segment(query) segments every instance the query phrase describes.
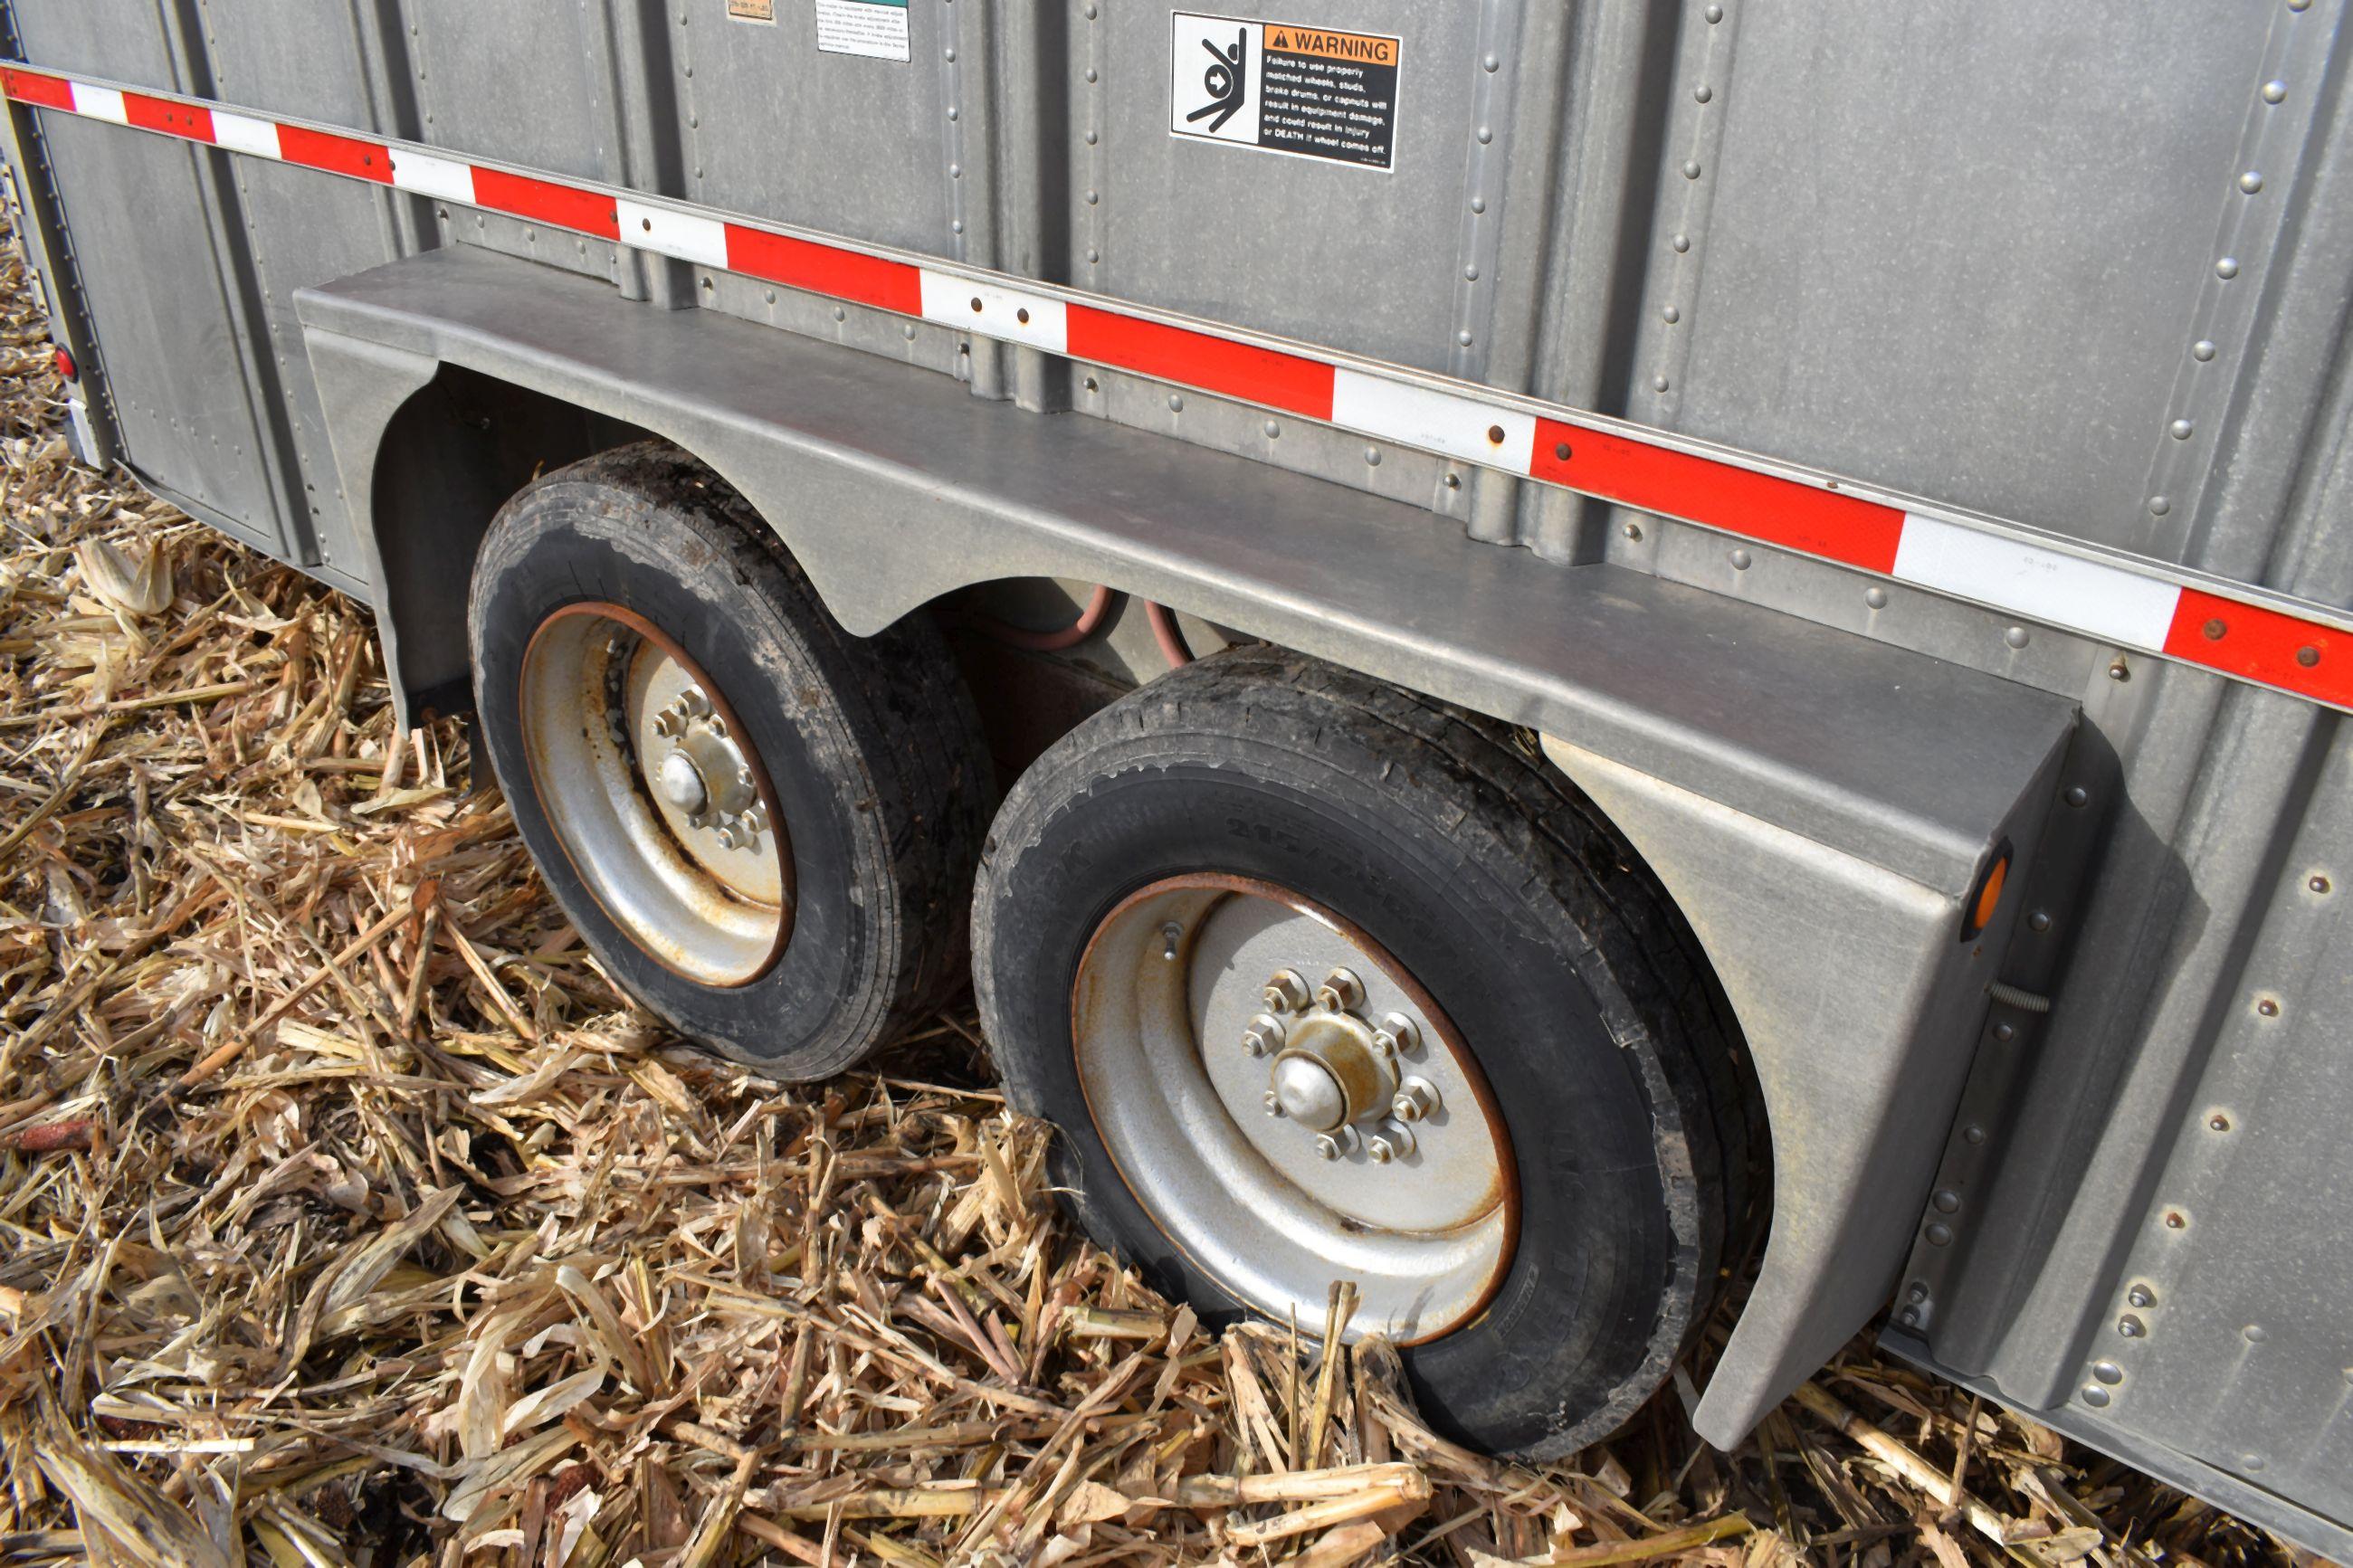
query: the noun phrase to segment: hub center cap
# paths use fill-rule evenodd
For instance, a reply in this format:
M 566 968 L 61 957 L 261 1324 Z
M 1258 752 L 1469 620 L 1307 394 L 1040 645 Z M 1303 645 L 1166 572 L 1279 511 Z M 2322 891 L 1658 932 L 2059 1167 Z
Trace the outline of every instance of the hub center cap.
M 1282 1113 L 1312 1132 L 1331 1133 L 1378 1111 L 1386 1111 L 1396 1090 L 1398 1077 L 1392 1054 L 1379 1049 L 1369 1024 L 1347 1013 L 1316 1011 L 1296 1021 L 1284 1032 L 1285 1047 L 1273 1058 L 1269 1085 Z
M 654 732 L 670 742 L 670 749 L 653 766 L 651 783 L 665 801 L 684 815 L 691 828 L 710 831 L 722 849 L 754 847 L 769 822 L 750 763 L 726 721 L 699 686 L 689 684 L 653 718 Z
M 1296 970 L 1277 971 L 1261 994 L 1268 1010 L 1254 1017 L 1243 1034 L 1243 1049 L 1252 1058 L 1274 1051 L 1262 1105 L 1269 1116 L 1290 1121 L 1313 1136 L 1315 1152 L 1325 1161 L 1363 1151 L 1377 1165 L 1411 1158 L 1419 1143 L 1412 1126 L 1440 1105 L 1435 1089 L 1424 1077 L 1404 1076 L 1398 1056 L 1419 1047 L 1419 1026 L 1402 1014 L 1388 1013 L 1377 1026 L 1365 1016 L 1366 993 L 1362 981 L 1350 970 L 1337 967 L 1312 993 Z
M 1315 1131 L 1331 1131 L 1349 1121 L 1347 1098 L 1337 1078 L 1323 1061 L 1303 1051 L 1287 1050 L 1276 1060 L 1271 1075 L 1273 1093 L 1284 1115 Z
M 661 762 L 656 782 L 664 798 L 672 805 L 690 814 L 701 813 L 707 800 L 707 790 L 699 769 L 683 751 L 673 751 Z

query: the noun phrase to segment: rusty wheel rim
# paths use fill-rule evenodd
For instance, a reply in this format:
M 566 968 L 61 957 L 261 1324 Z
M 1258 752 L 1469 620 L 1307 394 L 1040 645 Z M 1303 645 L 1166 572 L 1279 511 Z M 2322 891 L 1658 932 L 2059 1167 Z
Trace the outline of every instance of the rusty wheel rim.
M 1099 924 L 1080 963 L 1071 1002 L 1076 1068 L 1096 1131 L 1133 1196 L 1190 1262 L 1258 1312 L 1310 1328 L 1322 1321 L 1331 1284 L 1349 1279 L 1361 1294 L 1350 1337 L 1377 1331 L 1407 1344 L 1438 1339 L 1476 1320 L 1504 1279 L 1517 1241 L 1517 1189 L 1509 1133 L 1473 1055 L 1415 978 L 1353 923 L 1287 889 L 1247 879 L 1200 873 L 1157 881 L 1129 897 Z M 1303 1005 L 1279 1005 L 1268 985 L 1283 970 L 1300 977 Z M 1314 999 L 1314 988 L 1335 969 L 1356 979 L 1358 992 Z
M 525 653 L 518 693 L 523 747 L 538 802 L 575 873 L 604 915 L 643 952 L 685 978 L 721 988 L 747 984 L 770 970 L 790 938 L 793 906 L 792 862 L 786 826 L 763 764 L 723 692 L 672 639 L 636 612 L 602 601 L 565 605 L 541 624 Z

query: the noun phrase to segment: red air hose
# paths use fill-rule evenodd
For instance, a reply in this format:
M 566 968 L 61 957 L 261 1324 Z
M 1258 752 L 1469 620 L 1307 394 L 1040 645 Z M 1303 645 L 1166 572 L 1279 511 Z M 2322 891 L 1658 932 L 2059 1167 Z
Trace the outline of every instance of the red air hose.
M 1189 664 L 1194 658 L 1172 611 L 1159 603 L 1146 601 L 1147 619 L 1160 649 L 1172 668 Z
M 1120 595 L 1107 585 L 1097 585 L 1080 616 L 1068 626 L 1053 631 L 1037 631 L 1017 626 L 991 616 L 973 612 L 959 617 L 965 626 L 997 641 L 1027 650 L 1047 652 L 1067 649 L 1082 643 L 1097 634 Z M 1157 646 L 1172 668 L 1189 664 L 1195 658 L 1172 612 L 1159 603 L 1145 601 L 1146 617 Z
M 1097 585 L 1079 617 L 1066 627 L 1051 631 L 1032 631 L 985 615 L 974 614 L 964 618 L 970 627 L 997 641 L 1031 651 L 1056 651 L 1074 647 L 1093 636 L 1100 628 L 1118 595 L 1108 585 Z

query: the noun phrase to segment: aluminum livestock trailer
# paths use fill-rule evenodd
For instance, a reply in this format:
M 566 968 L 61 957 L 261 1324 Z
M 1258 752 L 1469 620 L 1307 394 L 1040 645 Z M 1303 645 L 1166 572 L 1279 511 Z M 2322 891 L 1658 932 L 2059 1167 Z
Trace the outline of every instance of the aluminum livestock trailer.
M 1078 1219 L 1204 1313 L 1314 1317 L 1338 1279 L 1405 1352 L 1432 1418 L 1488 1448 L 1556 1455 L 1612 1428 L 1660 1386 L 1727 1277 L 1755 1275 L 1693 1419 L 1728 1444 L 1881 1310 L 1898 1353 L 2324 1552 L 2353 1559 L 2353 104 L 2342 0 L 1940 5 L 1295 0 L 1195 11 L 1123 0 L 6 0 L 7 163 L 70 377 L 79 451 L 375 606 L 401 714 L 468 710 L 553 890 L 610 971 L 688 1035 L 786 1078 L 840 1068 L 972 972 L 1016 1103 L 1050 1118 Z

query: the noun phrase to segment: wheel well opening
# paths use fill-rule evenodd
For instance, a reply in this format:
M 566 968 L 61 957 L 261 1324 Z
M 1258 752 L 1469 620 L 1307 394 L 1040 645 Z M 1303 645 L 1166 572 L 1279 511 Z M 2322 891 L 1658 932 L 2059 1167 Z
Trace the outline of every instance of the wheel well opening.
M 428 710 L 451 714 L 470 711 L 473 705 L 466 627 L 468 589 L 472 562 L 484 533 L 501 505 L 537 475 L 607 449 L 647 438 L 649 432 L 549 395 L 447 363 L 393 416 L 377 447 L 370 500 L 380 571 L 378 612 L 396 632 L 396 674 L 412 716 Z
M 1168 671 L 1169 660 L 1148 622 L 1146 602 L 1113 585 L 1109 600 L 1090 620 L 1100 584 L 1082 578 L 1025 577 L 982 581 L 941 595 L 926 606 L 941 626 L 976 703 L 1001 788 L 1009 788 L 1049 748 L 1099 710 Z M 1608 829 L 1627 868 L 1652 887 L 1683 961 L 1700 986 L 1729 1048 L 1711 1083 L 1729 1205 L 1718 1265 L 1723 1275 L 1710 1298 L 1715 1309 L 1735 1315 L 1757 1267 L 1771 1213 L 1771 1131 L 1740 1019 L 1688 917 L 1627 836 L 1584 791 L 1555 770 L 1556 782 Z M 1175 618 L 1193 656 L 1203 657 L 1255 637 L 1181 612 Z M 1536 734 L 1521 731 L 1521 749 L 1533 760 L 1543 756 Z
M 977 582 L 939 595 L 926 606 L 943 630 L 982 717 L 983 728 L 1002 784 L 1008 785 L 1051 744 L 1102 708 L 1178 665 L 1254 637 L 1188 613 L 1155 604 L 1113 584 L 1066 577 L 1013 577 Z

